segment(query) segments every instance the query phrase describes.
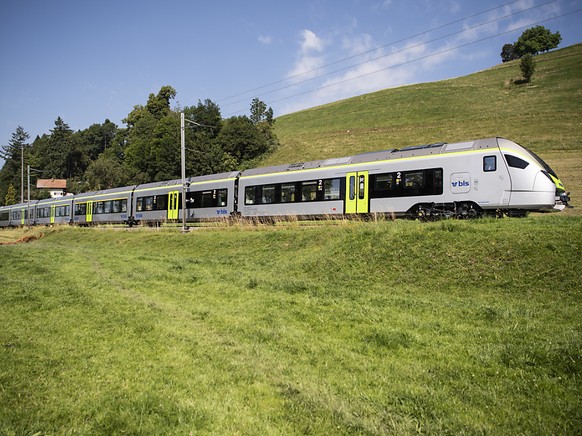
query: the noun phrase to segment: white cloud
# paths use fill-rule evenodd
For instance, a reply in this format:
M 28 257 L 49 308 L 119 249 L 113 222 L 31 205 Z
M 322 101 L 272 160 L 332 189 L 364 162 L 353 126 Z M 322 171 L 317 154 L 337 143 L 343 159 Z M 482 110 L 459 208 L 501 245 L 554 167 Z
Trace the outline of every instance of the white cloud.
M 342 48 L 352 54 L 357 54 L 362 53 L 369 50 L 373 48 L 373 40 L 371 35 L 367 34 L 364 34 L 349 38 L 345 36 L 342 41 Z
M 301 43 L 301 52 L 305 54 L 313 51 L 317 52 L 321 52 L 325 45 L 324 41 L 320 38 L 313 32 L 307 29 L 302 31 L 301 36 L 303 40 Z
M 297 78 L 297 80 L 305 80 L 316 77 L 319 74 L 316 70 L 320 69 L 323 65 L 324 61 L 322 57 L 312 56 L 301 56 L 296 62 L 293 68 L 287 75 L 288 78 Z
M 414 82 L 417 69 L 406 64 L 424 54 L 427 47 L 423 44 L 413 43 L 403 49 L 385 53 L 383 48 L 373 51 L 361 58 L 353 66 L 341 71 L 318 83 L 310 85 L 311 89 L 319 88 L 315 91 L 307 93 L 301 99 L 288 104 L 281 109 L 283 113 L 293 112 L 298 110 L 323 104 L 386 88 L 394 87 Z M 365 42 L 364 46 L 375 47 L 371 38 L 367 36 L 362 39 L 352 39 L 348 44 L 345 39 L 343 43 L 348 49 Z
M 265 45 L 268 45 L 272 43 L 272 37 L 267 35 L 260 35 L 258 36 L 258 40 L 261 44 Z
M 324 58 L 320 54 L 323 50 L 326 44 L 324 40 L 311 31 L 306 29 L 301 32 L 301 36 L 300 47 L 298 53 L 298 58 L 295 63 L 293 68 L 287 73 L 287 78 L 295 78 L 298 80 L 305 80 L 313 78 L 318 75 L 318 70 L 324 65 Z

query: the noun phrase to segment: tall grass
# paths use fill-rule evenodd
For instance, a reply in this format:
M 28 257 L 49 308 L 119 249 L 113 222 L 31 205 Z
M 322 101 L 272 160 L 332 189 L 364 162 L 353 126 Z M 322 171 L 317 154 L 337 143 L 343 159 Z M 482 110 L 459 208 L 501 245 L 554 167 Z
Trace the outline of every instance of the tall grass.
M 459 433 L 530 434 L 575 433 L 582 427 L 582 317 L 581 313 L 582 221 L 578 217 L 540 216 L 523 219 L 435 222 L 341 222 L 308 227 L 289 225 L 200 229 L 184 235 L 172 230 L 48 229 L 44 237 L 26 244 L 0 246 L 0 434 L 65 433 L 195 433 L 278 434 L 321 433 Z

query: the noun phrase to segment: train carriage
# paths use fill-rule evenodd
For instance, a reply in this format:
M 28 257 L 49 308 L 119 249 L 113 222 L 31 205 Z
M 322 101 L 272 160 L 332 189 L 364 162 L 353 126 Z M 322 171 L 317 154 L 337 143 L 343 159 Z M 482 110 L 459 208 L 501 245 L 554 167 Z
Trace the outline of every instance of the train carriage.
M 34 200 L 29 203 L 21 203 L 9 206 L 8 209 L 8 220 L 7 227 L 19 227 L 27 225 L 35 225 L 35 205 L 38 201 Z
M 568 199 L 561 183 L 553 171 L 535 154 L 513 142 L 502 138 L 489 138 L 480 140 L 449 144 L 439 143 L 362 154 L 350 157 L 248 170 L 241 174 L 239 184 L 239 210 L 244 217 L 272 217 L 294 215 L 305 217 L 363 214 L 388 214 L 392 216 L 448 216 L 467 217 L 485 214 L 501 214 L 522 215 L 530 211 L 544 211 L 564 207 Z
M 345 184 L 345 170 L 341 167 L 337 167 L 332 164 L 336 159 L 324 161 L 317 161 L 247 170 L 242 172 L 239 180 L 238 197 L 238 209 L 243 217 L 278 217 L 285 216 L 312 217 L 326 215 L 339 215 L 344 213 Z
M 200 221 L 221 219 L 230 217 L 236 211 L 236 193 L 239 171 L 228 172 L 205 176 L 194 177 L 187 180 L 186 201 L 186 215 L 187 221 Z
M 64 196 L 64 197 L 45 199 L 38 201 L 35 206 L 35 211 L 36 219 L 35 224 L 40 225 L 71 224 L 73 221 L 73 196 Z
M 190 222 L 208 220 L 229 217 L 235 210 L 236 199 L 235 195 L 238 172 L 231 172 L 195 177 L 186 179 L 186 219 Z M 151 183 L 137 186 L 133 194 L 134 222 L 148 224 L 159 224 L 165 222 L 177 222 L 183 220 L 182 195 L 182 180 Z
M 75 195 L 73 202 L 73 223 L 80 225 L 107 224 L 117 224 L 128 223 L 130 218 L 129 210 L 131 203 L 131 198 L 133 187 L 123 187 Z
M 137 185 L 133 190 L 131 209 L 132 213 L 131 218 L 134 224 L 160 224 L 164 222 L 168 222 L 177 221 L 180 217 L 182 182 L 181 180 L 166 181 Z

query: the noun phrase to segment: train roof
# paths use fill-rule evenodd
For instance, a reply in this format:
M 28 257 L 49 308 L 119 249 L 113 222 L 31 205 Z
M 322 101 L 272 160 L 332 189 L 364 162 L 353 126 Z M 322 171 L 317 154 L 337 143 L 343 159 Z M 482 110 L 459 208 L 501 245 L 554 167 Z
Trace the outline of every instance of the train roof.
M 422 145 L 409 146 L 401 149 L 391 149 L 380 151 L 367 152 L 351 156 L 287 164 L 273 166 L 246 170 L 241 173 L 241 177 L 283 172 L 304 170 L 324 167 L 348 165 L 353 164 L 388 160 L 430 155 L 466 150 L 498 147 L 496 137 L 457 143 L 452 143 L 440 142 Z

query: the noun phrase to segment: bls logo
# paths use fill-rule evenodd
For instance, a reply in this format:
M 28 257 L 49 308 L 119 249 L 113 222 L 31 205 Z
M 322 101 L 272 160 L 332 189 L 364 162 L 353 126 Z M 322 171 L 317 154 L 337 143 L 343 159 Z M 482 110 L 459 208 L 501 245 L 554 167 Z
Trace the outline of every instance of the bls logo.
M 452 187 L 456 188 L 457 187 L 466 187 L 470 186 L 470 182 L 465 180 L 460 180 L 462 181 L 452 181 Z

